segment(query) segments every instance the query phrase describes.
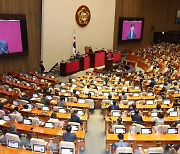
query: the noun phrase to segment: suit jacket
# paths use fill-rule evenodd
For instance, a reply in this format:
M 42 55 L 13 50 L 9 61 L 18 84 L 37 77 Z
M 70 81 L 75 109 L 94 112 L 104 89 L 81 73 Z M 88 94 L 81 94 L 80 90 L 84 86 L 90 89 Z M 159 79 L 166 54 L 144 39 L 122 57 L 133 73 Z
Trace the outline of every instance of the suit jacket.
M 110 105 L 109 107 L 109 111 L 114 110 L 119 110 L 119 106 L 117 105 Z
M 6 42 L 2 40 L 0 40 L 0 54 L 5 54 L 9 53 L 8 46 Z
M 76 134 L 67 132 L 68 133 L 63 133 L 63 137 L 64 141 L 73 142 L 75 142 L 73 141 L 77 138 Z
M 131 37 L 131 31 L 129 31 L 128 34 L 127 39 L 136 39 L 136 32 L 133 31 L 132 38 Z
M 71 120 L 69 121 L 73 122 L 77 122 L 81 124 L 82 124 L 82 122 L 78 116 L 74 114 L 71 115 Z
M 133 121 L 139 124 L 142 124 L 143 122 L 142 116 L 138 115 L 139 114 L 135 114 L 131 116 L 132 120 Z

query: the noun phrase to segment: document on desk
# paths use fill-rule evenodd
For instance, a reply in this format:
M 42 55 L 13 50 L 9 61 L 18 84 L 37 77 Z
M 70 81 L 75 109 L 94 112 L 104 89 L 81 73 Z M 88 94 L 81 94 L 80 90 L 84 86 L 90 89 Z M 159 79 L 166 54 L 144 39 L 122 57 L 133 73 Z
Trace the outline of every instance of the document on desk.
M 5 125 L 3 124 L 7 122 L 4 120 L 0 120 L 0 125 Z
M 26 112 L 28 111 L 31 111 L 33 109 L 23 109 L 21 110 Z

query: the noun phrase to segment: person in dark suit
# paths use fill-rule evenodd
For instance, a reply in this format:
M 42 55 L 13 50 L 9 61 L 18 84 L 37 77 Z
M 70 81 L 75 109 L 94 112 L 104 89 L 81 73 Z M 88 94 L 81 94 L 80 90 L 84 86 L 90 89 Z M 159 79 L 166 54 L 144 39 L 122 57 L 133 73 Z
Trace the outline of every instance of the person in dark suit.
M 119 110 L 119 106 L 118 106 L 116 101 L 113 101 L 113 104 L 109 106 L 108 110 L 109 108 L 109 111 L 114 110 Z
M 66 128 L 66 133 L 63 133 L 63 139 L 64 141 L 73 142 L 75 141 L 77 137 L 75 133 L 71 133 L 72 127 L 69 125 L 67 125 Z
M 135 113 L 134 115 L 131 115 L 132 121 L 139 124 L 143 124 L 143 120 L 141 115 L 139 115 L 139 110 L 137 109 L 136 108 Z
M 45 70 L 45 68 L 43 64 L 43 61 L 41 61 L 40 64 L 40 70 L 42 74 Z
M 127 39 L 136 39 L 136 32 L 134 32 L 135 26 L 132 22 L 130 30 L 128 33 Z
M 8 45 L 5 41 L 1 40 L 0 41 L 0 54 L 8 54 L 9 52 Z
M 82 122 L 78 116 L 77 113 L 79 111 L 75 110 L 74 111 L 71 115 L 71 117 L 70 121 L 73 122 L 77 122 L 81 124 L 82 124 Z

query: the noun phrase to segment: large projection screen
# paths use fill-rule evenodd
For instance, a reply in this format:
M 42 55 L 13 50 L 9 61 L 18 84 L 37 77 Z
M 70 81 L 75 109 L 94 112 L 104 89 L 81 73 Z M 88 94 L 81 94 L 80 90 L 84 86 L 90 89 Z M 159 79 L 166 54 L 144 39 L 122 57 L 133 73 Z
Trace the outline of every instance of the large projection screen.
M 112 49 L 113 47 L 114 24 L 115 14 L 115 0 L 75 0 L 43 0 L 42 3 L 42 44 L 41 49 L 42 49 L 41 53 L 42 57 L 40 58 L 44 61 L 44 65 L 46 69 L 45 71 L 49 71 L 55 64 L 61 60 L 66 61 L 72 54 L 72 45 L 74 33 L 75 28 L 75 32 L 77 49 L 80 53 L 84 53 L 84 46 L 92 46 L 92 49 L 95 50 L 104 48 L 105 49 Z M 86 5 L 90 9 L 91 13 L 91 19 L 89 23 L 86 27 L 79 27 L 76 23 L 75 19 L 75 15 L 77 8 L 82 5 Z

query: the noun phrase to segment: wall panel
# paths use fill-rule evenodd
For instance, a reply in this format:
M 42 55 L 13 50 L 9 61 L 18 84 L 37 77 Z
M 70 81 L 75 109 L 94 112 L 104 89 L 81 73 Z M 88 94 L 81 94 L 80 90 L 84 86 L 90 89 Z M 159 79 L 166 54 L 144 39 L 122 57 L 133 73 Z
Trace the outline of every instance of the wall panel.
M 33 71 L 39 69 L 40 59 L 40 54 L 41 34 L 41 7 L 42 1 L 40 0 L 0 0 L 0 14 L 25 14 L 26 16 L 27 24 L 28 38 L 29 52 L 29 56 L 17 57 L 14 58 L 0 59 L 0 71 L 2 72 L 6 72 L 10 70 L 18 71 L 19 70 L 23 70 L 26 72 Z
M 180 31 L 180 25 L 174 24 L 175 16 L 177 8 L 178 9 L 180 9 L 180 1 L 178 0 L 116 0 L 115 20 L 114 31 L 114 48 L 119 49 L 128 49 L 136 47 L 141 46 L 144 44 L 147 44 L 152 43 L 153 37 L 154 32 L 163 31 Z M 118 31 L 119 17 L 141 17 L 145 18 L 143 38 L 142 42 L 136 43 L 122 43 L 118 44 Z

